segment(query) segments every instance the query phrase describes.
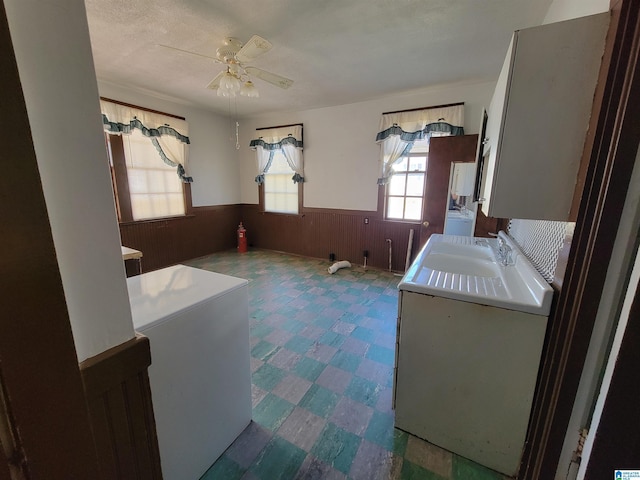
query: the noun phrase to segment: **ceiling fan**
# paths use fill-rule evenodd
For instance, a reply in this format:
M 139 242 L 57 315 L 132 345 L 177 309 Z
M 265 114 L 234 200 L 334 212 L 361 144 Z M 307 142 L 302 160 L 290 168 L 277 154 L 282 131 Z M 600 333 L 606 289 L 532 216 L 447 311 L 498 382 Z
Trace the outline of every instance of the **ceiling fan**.
M 281 88 L 288 89 L 294 81 L 284 77 L 246 64 L 270 50 L 273 44 L 258 35 L 254 35 L 244 44 L 239 40 L 232 37 L 226 38 L 223 45 L 218 48 L 214 57 L 165 45 L 160 46 L 185 53 L 211 59 L 218 63 L 226 64 L 226 69 L 221 71 L 206 87 L 217 91 L 218 96 L 227 97 L 234 97 L 238 94 L 249 97 L 259 97 L 258 91 L 250 78 L 255 77 Z

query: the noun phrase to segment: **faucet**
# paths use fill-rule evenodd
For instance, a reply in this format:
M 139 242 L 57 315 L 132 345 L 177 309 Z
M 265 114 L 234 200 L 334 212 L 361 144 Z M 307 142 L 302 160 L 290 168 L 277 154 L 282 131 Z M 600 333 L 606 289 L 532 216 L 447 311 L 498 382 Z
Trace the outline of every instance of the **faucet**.
M 500 264 L 504 266 L 514 265 L 515 261 L 514 263 L 512 252 L 512 248 L 501 238 L 499 238 L 498 241 L 497 258 Z

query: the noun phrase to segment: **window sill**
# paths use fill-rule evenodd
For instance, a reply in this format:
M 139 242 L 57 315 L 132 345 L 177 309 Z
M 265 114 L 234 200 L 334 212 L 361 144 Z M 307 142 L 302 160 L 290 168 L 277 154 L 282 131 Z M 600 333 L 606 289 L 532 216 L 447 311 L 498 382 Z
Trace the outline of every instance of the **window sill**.
M 184 215 L 174 216 L 140 220 L 120 222 L 119 223 L 120 226 L 125 226 L 142 224 L 175 221 L 184 219 L 195 218 L 195 215 L 191 214 L 186 214 Z
M 406 224 L 419 226 L 423 224 L 421 220 L 410 220 L 394 219 L 390 219 L 384 218 L 383 221 L 391 223 Z

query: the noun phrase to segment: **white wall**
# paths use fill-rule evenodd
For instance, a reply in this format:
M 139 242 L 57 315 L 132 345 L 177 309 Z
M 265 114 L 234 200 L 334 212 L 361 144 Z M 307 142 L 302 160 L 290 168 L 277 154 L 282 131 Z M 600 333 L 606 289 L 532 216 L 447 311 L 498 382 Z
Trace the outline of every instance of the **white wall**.
M 189 124 L 189 135 L 191 143 L 189 147 L 187 173 L 195 179 L 191 185 L 193 206 L 202 206 L 236 204 L 240 202 L 239 180 L 235 132 L 235 121 L 190 105 L 152 96 L 143 92 L 98 81 L 100 96 L 184 117 Z
M 364 102 L 310 110 L 252 117 L 241 121 L 241 148 L 239 152 L 241 201 L 248 204 L 258 204 L 258 190 L 254 179 L 257 174 L 255 154 L 248 146 L 251 139 L 256 138 L 256 128 L 295 123 L 304 123 L 304 162 L 305 167 L 304 206 L 309 207 L 373 211 L 377 209 L 378 188 L 376 182 L 379 175 L 379 147 L 375 142 L 381 116 L 383 112 L 461 102 L 465 102 L 465 133 L 479 133 L 482 108 L 488 106 L 495 87 L 495 82 L 452 85 L 431 88 L 416 92 L 395 95 Z
M 609 0 L 554 0 L 547 12 L 542 24 L 552 23 L 571 19 L 604 12 L 609 10 Z
M 98 95 L 83 1 L 47 2 L 32 0 L 4 0 L 24 94 L 57 257 L 79 362 L 134 337 L 120 245 L 120 240 L 100 119 Z

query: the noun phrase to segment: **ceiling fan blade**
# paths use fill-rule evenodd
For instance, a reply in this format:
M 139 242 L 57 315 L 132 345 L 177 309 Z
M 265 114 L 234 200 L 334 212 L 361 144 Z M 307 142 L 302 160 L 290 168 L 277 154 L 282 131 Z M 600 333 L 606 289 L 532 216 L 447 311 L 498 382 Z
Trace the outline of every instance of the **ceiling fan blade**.
M 217 90 L 219 86 L 220 79 L 221 79 L 225 72 L 226 71 L 221 71 L 207 86 L 208 89 Z
M 195 52 L 185 50 L 170 46 L 161 44 L 157 44 L 155 45 L 161 47 L 188 54 L 205 58 L 212 60 L 213 60 L 218 63 L 221 63 L 217 58 L 205 55 Z
M 242 47 L 236 54 L 236 58 L 239 62 L 244 63 L 249 62 L 254 59 L 270 50 L 272 48 L 272 44 L 265 39 L 257 35 L 253 35 Z
M 293 80 L 278 75 L 255 67 L 246 67 L 245 70 L 248 74 L 258 78 L 281 88 L 287 89 L 293 84 Z

